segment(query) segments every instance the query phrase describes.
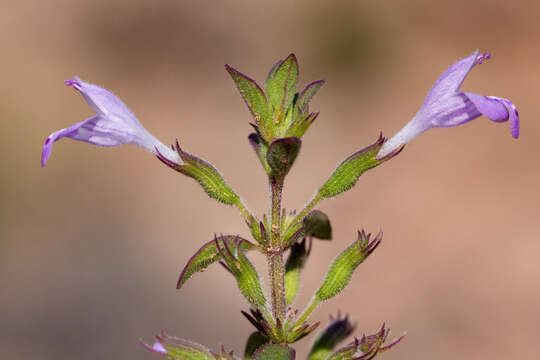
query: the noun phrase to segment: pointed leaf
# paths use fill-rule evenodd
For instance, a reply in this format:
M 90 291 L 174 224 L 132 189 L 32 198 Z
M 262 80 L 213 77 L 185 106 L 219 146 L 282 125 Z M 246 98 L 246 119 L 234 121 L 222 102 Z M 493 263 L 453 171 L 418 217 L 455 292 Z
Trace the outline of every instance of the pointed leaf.
M 300 110 L 303 113 L 307 111 L 309 103 L 313 97 L 325 83 L 325 80 L 317 80 L 307 85 L 304 89 L 300 94 L 296 105 Z
M 216 246 L 216 239 L 214 239 L 205 244 L 191 257 L 180 275 L 177 285 L 177 289 L 180 289 L 188 279 L 192 277 L 194 273 L 204 271 L 207 267 L 216 262 L 222 260 L 222 258 Z M 218 237 L 219 241 L 225 241 L 233 249 L 238 245 L 238 239 L 242 249 L 246 251 L 254 249 L 258 247 L 245 239 L 231 235 L 223 235 Z
M 270 168 L 266 159 L 266 155 L 268 150 L 268 145 L 257 133 L 253 133 L 248 136 L 249 143 L 254 150 L 266 173 L 270 175 Z
M 249 303 L 262 312 L 265 318 L 268 313 L 266 297 L 262 289 L 259 275 L 254 267 L 245 255 L 241 245 L 240 247 L 241 240 L 236 240 L 234 246 L 229 246 L 229 242 L 222 239 L 216 239 L 215 242 L 218 250 L 227 268 L 232 274 L 236 278 L 239 289 L 243 296 L 247 299 Z
M 363 335 L 360 339 L 355 337 L 354 341 L 330 354 L 326 359 L 329 360 L 370 360 L 376 357 L 376 355 L 380 354 L 390 349 L 399 343 L 404 338 L 404 334 L 387 345 L 384 345 L 387 338 L 390 332 L 390 329 L 386 329 L 384 323 L 382 327 L 377 333 L 370 335 Z
M 304 232 L 306 236 L 311 236 L 319 239 L 326 240 L 332 240 L 332 231 L 330 223 L 328 216 L 321 211 L 317 210 L 313 210 L 304 217 L 303 222 Z
M 295 350 L 286 345 L 270 344 L 269 345 L 265 345 L 258 350 L 256 352 L 253 356 L 253 359 L 258 360 L 295 360 Z
M 321 301 L 328 300 L 343 290 L 348 284 L 354 271 L 377 247 L 380 243 L 382 239 L 382 233 L 380 233 L 370 241 L 371 234 L 366 234 L 363 230 L 358 233 L 358 239 L 335 259 L 329 269 L 321 287 L 317 290 L 315 297 Z
M 233 205 L 240 201 L 239 197 L 230 187 L 216 168 L 209 163 L 197 157 L 182 150 L 177 140 L 174 148 L 178 153 L 185 164 L 177 164 L 169 160 L 158 151 L 157 157 L 168 166 L 175 170 L 196 180 L 203 188 L 203 189 L 208 196 L 218 201 L 228 205 Z
M 306 241 L 305 239 L 300 243 L 294 243 L 291 247 L 290 253 L 285 266 L 285 278 L 286 300 L 287 305 L 291 305 L 298 292 L 300 284 L 300 274 L 305 264 L 311 249 L 311 241 L 309 247 L 306 247 Z
M 169 336 L 163 332 L 161 334 L 156 336 L 156 341 L 153 346 L 150 346 L 141 341 L 143 346 L 150 351 L 163 356 L 171 360 L 215 360 L 215 357 L 209 349 L 201 345 L 191 341 Z
M 301 142 L 299 138 L 281 138 L 271 143 L 266 154 L 266 158 L 271 170 L 271 174 L 276 177 L 281 178 L 287 174 L 292 166 L 300 150 Z
M 394 156 L 401 150 L 394 152 L 380 159 L 376 159 L 376 155 L 384 143 L 385 139 L 381 134 L 378 140 L 373 144 L 351 155 L 340 164 L 327 181 L 319 190 L 319 195 L 323 198 L 329 198 L 337 195 L 353 187 L 356 183 L 359 177 L 366 171 L 373 168 Z
M 287 58 L 280 63 L 279 62 L 275 68 L 271 70 L 266 86 L 266 92 L 272 115 L 273 121 L 275 124 L 279 124 L 283 119 L 287 110 L 292 102 L 295 93 L 299 73 L 297 60 L 294 54 L 290 54 Z
M 246 344 L 244 355 L 246 359 L 251 359 L 251 358 L 256 351 L 264 345 L 268 343 L 269 343 L 270 339 L 262 334 L 258 331 L 256 331 L 250 335 Z
M 310 352 L 308 356 L 308 360 L 325 360 L 334 349 L 338 343 L 339 343 L 349 336 L 354 331 L 355 327 L 349 320 L 347 315 L 342 318 L 338 312 L 338 315 L 335 319 L 331 316 L 331 323 L 319 333 L 312 345 Z
M 231 76 L 250 111 L 254 117 L 256 124 L 259 125 L 264 136 L 268 139 L 266 129 L 268 128 L 268 124 L 271 120 L 266 97 L 263 91 L 256 82 L 252 79 L 236 70 L 229 65 L 225 65 L 226 70 Z
M 316 113 L 302 114 L 298 114 L 291 123 L 289 127 L 285 133 L 285 136 L 290 137 L 294 137 L 301 138 L 317 117 L 319 114 L 318 112 Z

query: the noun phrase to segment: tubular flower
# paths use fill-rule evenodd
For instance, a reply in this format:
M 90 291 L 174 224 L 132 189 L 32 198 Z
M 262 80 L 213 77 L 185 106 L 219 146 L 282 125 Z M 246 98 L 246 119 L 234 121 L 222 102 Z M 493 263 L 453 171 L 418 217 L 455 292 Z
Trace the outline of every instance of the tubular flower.
M 158 140 L 143 127 L 135 116 L 123 102 L 112 93 L 103 88 L 83 81 L 76 77 L 72 80 L 66 80 L 65 84 L 74 88 L 79 91 L 90 107 L 95 111 L 96 115 L 78 123 L 52 133 L 45 142 L 42 152 L 41 165 L 45 166 L 50 156 L 54 142 L 65 137 L 101 146 L 113 146 L 125 144 L 135 144 L 156 155 L 160 153 L 168 159 L 177 163 L 183 163 L 178 154 Z
M 465 78 L 474 66 L 480 64 L 485 60 L 490 58 L 490 54 L 479 54 L 477 50 L 474 54 L 455 63 L 446 70 L 432 87 L 419 111 L 409 123 L 383 145 L 376 158 L 381 158 L 410 141 L 423 132 L 434 127 L 451 127 L 466 123 L 483 115 L 496 122 L 510 121 L 510 134 L 517 139 L 519 135 L 519 119 L 518 112 L 514 104 L 509 100 L 492 96 L 486 96 L 460 91 L 459 89 Z

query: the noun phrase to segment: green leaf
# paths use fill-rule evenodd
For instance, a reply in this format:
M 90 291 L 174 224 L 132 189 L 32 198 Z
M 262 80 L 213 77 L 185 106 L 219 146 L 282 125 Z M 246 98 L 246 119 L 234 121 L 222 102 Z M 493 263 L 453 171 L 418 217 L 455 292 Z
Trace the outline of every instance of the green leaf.
M 286 300 L 287 305 L 291 305 L 295 298 L 298 292 L 300 284 L 300 274 L 305 264 L 311 249 L 311 242 L 309 248 L 306 248 L 306 239 L 299 243 L 294 243 L 291 247 L 290 253 L 285 266 L 285 278 Z
M 180 289 L 188 279 L 192 277 L 194 273 L 204 271 L 207 267 L 216 262 L 222 260 L 221 256 L 216 245 L 217 240 L 218 241 L 226 242 L 230 248 L 234 249 L 239 242 L 243 250 L 248 251 L 258 247 L 245 239 L 231 235 L 222 235 L 206 243 L 191 257 L 181 273 L 177 285 L 177 289 Z
M 271 170 L 271 175 L 277 178 L 282 178 L 289 172 L 300 150 L 301 144 L 301 140 L 297 138 L 282 138 L 276 140 L 270 144 L 266 157 L 266 158 Z
M 317 80 L 307 85 L 304 89 L 300 94 L 296 105 L 300 110 L 303 113 L 307 111 L 309 103 L 313 97 L 325 83 L 325 80 Z
M 258 360 L 295 360 L 295 350 L 286 345 L 270 344 L 262 347 L 253 355 L 253 359 Z
M 319 190 L 319 195 L 323 198 L 330 198 L 350 189 L 355 185 L 359 177 L 366 171 L 375 167 L 395 155 L 393 152 L 389 158 L 388 156 L 380 159 L 376 159 L 377 154 L 385 140 L 381 133 L 381 135 L 378 140 L 373 144 L 353 154 L 343 161 L 337 168 L 326 182 Z
M 258 349 L 262 346 L 268 343 L 269 343 L 270 339 L 262 334 L 258 331 L 256 331 L 250 335 L 246 344 L 244 355 L 246 359 L 251 359 L 251 358 L 256 351 Z
M 231 76 L 250 111 L 254 117 L 256 123 L 260 128 L 264 137 L 270 140 L 270 135 L 267 131 L 272 120 L 270 114 L 266 97 L 263 91 L 256 82 L 252 79 L 236 70 L 229 65 L 225 65 L 226 70 Z
M 207 195 L 212 198 L 227 205 L 233 205 L 240 201 L 239 197 L 230 187 L 223 178 L 217 169 L 209 163 L 197 157 L 182 150 L 177 140 L 175 147 L 184 164 L 178 164 L 168 159 L 159 152 L 157 156 L 164 164 L 181 173 L 194 179 L 200 184 Z
M 264 139 L 257 133 L 253 133 L 248 136 L 249 143 L 254 150 L 266 173 L 270 175 L 270 168 L 266 159 L 266 155 L 268 150 L 268 145 Z
M 156 336 L 156 342 L 153 347 L 141 342 L 149 351 L 159 354 L 171 360 L 216 360 L 216 358 L 208 348 L 194 342 L 170 336 L 162 332 L 160 335 Z M 166 352 L 162 352 L 164 348 Z
M 315 297 L 321 301 L 328 300 L 343 290 L 348 284 L 354 271 L 377 247 L 380 243 L 382 239 L 382 233 L 380 233 L 370 241 L 371 234 L 366 234 L 363 230 L 358 232 L 358 239 L 335 259 L 329 269 L 321 287 L 316 292 Z
M 332 231 L 330 223 L 328 216 L 319 210 L 313 210 L 304 217 L 303 222 L 304 232 L 307 237 L 311 236 L 319 239 L 326 240 L 332 240 Z
M 263 315 L 267 318 L 268 313 L 266 297 L 262 289 L 259 275 L 254 267 L 245 255 L 243 250 L 240 245 L 241 239 L 233 240 L 233 246 L 229 246 L 229 242 L 222 239 L 215 239 L 217 249 L 223 260 L 223 264 L 230 273 L 236 278 L 239 289 L 242 294 L 248 301 L 252 305 L 257 309 L 261 311 Z
M 266 85 L 266 92 L 274 125 L 279 125 L 283 120 L 287 110 L 291 104 L 296 91 L 296 87 L 299 73 L 297 60 L 294 54 L 290 54 L 286 59 L 276 65 L 270 72 Z
M 307 130 L 317 117 L 319 114 L 318 112 L 316 113 L 302 114 L 298 114 L 290 124 L 289 127 L 285 133 L 285 136 L 290 137 L 296 137 L 301 138 Z
M 343 317 L 343 319 L 339 313 L 335 319 L 331 316 L 331 323 L 319 333 L 312 345 L 310 352 L 308 356 L 308 360 L 325 360 L 338 344 L 350 335 L 355 330 L 355 326 L 349 322 L 348 316 Z

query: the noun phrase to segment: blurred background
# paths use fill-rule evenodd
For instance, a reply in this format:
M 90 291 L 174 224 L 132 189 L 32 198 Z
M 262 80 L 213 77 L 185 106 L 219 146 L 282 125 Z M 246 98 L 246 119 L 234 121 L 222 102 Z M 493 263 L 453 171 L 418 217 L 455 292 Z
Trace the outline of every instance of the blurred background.
M 250 235 L 236 211 L 207 198 L 194 181 L 173 172 L 143 150 L 133 146 L 102 148 L 69 140 L 58 141 L 45 169 L 39 163 L 42 144 L 50 133 L 94 115 L 81 97 L 62 83 L 75 75 L 117 93 L 150 131 L 167 144 L 178 138 L 185 149 L 211 161 L 259 216 L 267 211 L 267 183 L 247 140 L 251 118 L 223 66 L 225 62 L 262 82 L 273 63 L 293 52 L 299 57 L 301 85 L 323 77 L 327 83 L 311 104 L 321 115 L 305 136 L 301 154 L 286 183 L 284 207 L 300 209 L 343 157 L 373 142 L 381 130 L 390 137 L 414 115 L 434 81 L 452 63 L 478 49 L 492 52 L 492 60 L 472 71 L 462 88 L 467 91 L 510 98 L 517 104 L 522 120 L 522 137 L 517 141 L 511 138 L 508 123 L 497 124 L 481 118 L 458 128 L 432 130 L 414 140 L 397 158 L 364 175 L 354 189 L 319 206 L 332 219 L 334 241 L 316 242 L 296 306 L 302 309 L 320 283 L 331 260 L 355 239 L 357 229 L 384 230 L 383 245 L 357 271 L 345 294 L 319 307 L 313 319 L 325 321 L 340 309 L 358 323 L 357 334 L 375 332 L 384 320 L 396 336 L 408 332 L 403 343 L 383 356 L 387 359 L 539 359 L 538 328 L 540 317 L 539 167 L 536 154 L 539 133 L 540 53 L 540 1 L 508 0 L 434 2 L 430 0 L 221 2 L 209 1 L 3 1 L 0 17 L 1 68 L 0 103 L 2 165 L 0 219 L 0 359 L 155 359 L 137 344 L 140 336 L 149 342 L 161 330 L 218 349 L 221 343 L 241 354 L 252 327 L 239 313 L 248 306 L 238 293 L 233 278 L 217 265 L 198 275 L 180 291 L 175 290 L 176 279 L 189 257 L 216 233 Z M 298 343 L 298 359 L 305 358 L 311 339 Z M 264 258 L 255 256 L 254 261 L 266 275 Z

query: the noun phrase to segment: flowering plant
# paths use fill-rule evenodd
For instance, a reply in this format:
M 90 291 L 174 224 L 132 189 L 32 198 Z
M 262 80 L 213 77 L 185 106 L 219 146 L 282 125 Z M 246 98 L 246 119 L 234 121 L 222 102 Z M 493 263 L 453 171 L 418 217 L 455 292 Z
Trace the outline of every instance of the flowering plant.
M 509 121 L 513 138 L 519 137 L 519 116 L 514 104 L 506 99 L 463 92 L 458 89 L 472 68 L 487 59 L 489 55 L 476 52 L 449 67 L 432 87 L 419 111 L 408 124 L 388 141 L 381 134 L 374 143 L 354 153 L 341 162 L 304 208 L 297 212 L 286 213 L 281 206 L 284 181 L 301 148 L 301 138 L 319 115 L 309 109 L 309 102 L 324 84 L 324 80 L 312 81 L 301 91 L 297 88 L 299 71 L 296 57 L 292 54 L 276 63 L 268 74 L 264 90 L 252 79 L 229 66 L 225 66 L 252 115 L 254 132 L 249 135 L 249 142 L 268 177 L 270 188 L 270 213 L 259 218 L 246 207 L 241 198 L 227 183 L 217 169 L 208 162 L 182 149 L 178 141 L 171 148 L 165 145 L 146 130 L 123 102 L 112 93 L 98 86 L 87 83 L 76 77 L 65 82 L 80 93 L 96 114 L 88 119 L 53 133 L 48 137 L 42 151 L 41 163 L 44 167 L 50 156 L 54 142 L 65 137 L 102 146 L 135 144 L 149 151 L 168 167 L 197 181 L 209 196 L 238 210 L 248 226 L 252 236 L 252 242 L 237 235 L 221 235 L 206 243 L 191 257 L 179 276 L 177 288 L 181 288 L 196 273 L 218 262 L 235 278 L 239 289 L 249 305 L 249 310 L 241 312 L 256 329 L 247 340 L 243 356 L 248 359 L 295 359 L 295 350 L 291 345 L 315 331 L 320 322 L 311 323 L 309 318 L 319 304 L 340 294 L 350 281 L 355 270 L 382 242 L 382 232 L 374 235 L 361 230 L 352 244 L 335 258 L 320 286 L 302 312 L 297 310 L 294 301 L 299 289 L 302 271 L 305 266 L 315 239 L 331 240 L 332 230 L 328 216 L 315 208 L 322 200 L 333 197 L 352 188 L 363 173 L 395 157 L 414 137 L 433 127 L 449 127 L 463 124 L 483 115 L 496 122 Z M 375 334 L 358 336 L 340 349 L 337 345 L 356 330 L 347 316 L 337 315 L 315 338 L 308 356 L 309 360 L 327 360 L 371 359 L 396 345 L 404 336 L 386 343 L 390 331 L 383 325 Z M 142 344 L 149 350 L 168 359 L 237 359 L 233 352 L 227 352 L 223 347 L 217 353 L 199 344 L 160 333 L 152 345 Z M 259 273 L 246 255 L 255 250 L 267 257 L 270 292 L 264 291 Z

